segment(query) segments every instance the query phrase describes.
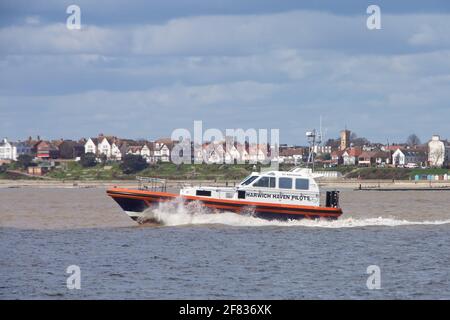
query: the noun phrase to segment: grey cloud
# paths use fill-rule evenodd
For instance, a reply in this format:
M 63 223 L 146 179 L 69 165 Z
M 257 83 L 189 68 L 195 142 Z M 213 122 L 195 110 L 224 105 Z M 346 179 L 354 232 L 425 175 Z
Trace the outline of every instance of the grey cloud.
M 1 54 L 84 53 L 112 55 L 131 54 L 138 55 L 222 55 L 250 54 L 287 48 L 302 49 L 316 49 L 338 50 L 342 52 L 369 53 L 386 53 L 426 50 L 428 46 L 450 47 L 450 35 L 444 31 L 450 28 L 449 15 L 382 15 L 383 29 L 375 32 L 368 31 L 365 25 L 366 15 L 354 16 L 339 16 L 318 12 L 299 11 L 295 12 L 265 15 L 213 16 L 204 16 L 173 19 L 164 24 L 117 27 L 102 27 L 91 25 L 82 25 L 82 30 L 67 30 L 64 24 L 11 26 L 0 29 Z
M 230 128 L 280 128 L 283 141 L 295 143 L 304 142 L 303 131 L 316 125 L 321 114 L 330 132 L 336 133 L 345 125 L 372 139 L 383 141 L 388 137 L 399 139 L 414 131 L 424 139 L 434 131 L 448 136 L 448 126 L 445 119 L 449 117 L 450 45 L 449 36 L 443 29 L 450 27 L 449 15 L 383 15 L 383 30 L 371 32 L 365 29 L 365 15 L 340 16 L 324 13 L 300 11 L 270 15 L 202 16 L 176 19 L 151 25 L 104 26 L 86 25 L 80 32 L 67 30 L 63 24 L 30 24 L 0 28 L 0 135 L 22 137 L 37 133 L 51 137 L 81 137 L 101 132 L 133 137 L 155 137 L 169 134 L 173 128 L 191 126 L 193 120 L 204 120 L 209 127 Z

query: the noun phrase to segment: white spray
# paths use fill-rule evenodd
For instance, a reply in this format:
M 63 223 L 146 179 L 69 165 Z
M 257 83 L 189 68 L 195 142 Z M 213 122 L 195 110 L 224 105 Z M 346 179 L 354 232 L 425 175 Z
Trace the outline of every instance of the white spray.
M 352 228 L 372 226 L 386 226 L 391 227 L 417 225 L 435 225 L 450 224 L 450 220 L 426 221 L 415 221 L 401 220 L 393 218 L 376 217 L 370 218 L 363 218 L 343 217 L 337 220 L 311 220 L 307 219 L 282 221 L 274 220 L 270 221 L 252 216 L 252 212 L 246 212 L 246 214 L 238 214 L 231 212 L 212 213 L 198 202 L 193 202 L 186 205 L 180 199 L 169 202 L 162 203 L 156 208 L 146 214 L 152 216 L 155 221 L 166 226 L 197 225 L 223 225 L 249 227 L 279 226 L 282 227 L 304 227 L 327 228 Z

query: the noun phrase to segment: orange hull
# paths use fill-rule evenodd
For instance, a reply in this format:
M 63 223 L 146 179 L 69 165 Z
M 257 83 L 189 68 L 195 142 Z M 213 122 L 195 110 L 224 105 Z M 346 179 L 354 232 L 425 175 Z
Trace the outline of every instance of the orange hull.
M 254 215 L 258 217 L 270 220 L 280 220 L 301 219 L 305 218 L 310 219 L 324 218 L 329 219 L 336 219 L 342 214 L 342 210 L 338 208 L 280 204 L 247 201 L 224 199 L 210 198 L 195 196 L 182 196 L 172 193 L 151 191 L 119 188 L 107 189 L 107 194 L 113 198 L 126 212 L 134 212 L 139 213 L 161 202 L 170 201 L 177 198 L 181 198 L 186 202 L 198 201 L 204 206 L 215 211 L 229 211 L 237 213 L 248 213 L 250 208 Z

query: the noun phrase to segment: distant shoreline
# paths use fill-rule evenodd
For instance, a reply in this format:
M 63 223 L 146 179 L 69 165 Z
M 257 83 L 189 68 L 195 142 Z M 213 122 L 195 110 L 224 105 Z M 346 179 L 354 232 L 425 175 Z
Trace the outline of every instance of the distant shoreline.
M 135 188 L 139 187 L 137 180 L 93 180 L 89 181 L 85 180 L 80 181 L 74 180 L 29 180 L 25 179 L 21 180 L 0 179 L 0 189 L 9 188 L 20 188 L 24 187 L 45 188 L 110 188 L 116 186 Z M 435 188 L 450 187 L 450 181 L 425 181 L 403 180 L 366 180 L 344 179 L 333 180 L 318 180 L 319 185 L 323 188 L 359 189 L 359 187 L 372 189 L 383 188 L 400 188 L 404 187 L 411 188 Z M 239 181 L 230 180 L 226 181 L 218 180 L 167 180 L 167 188 L 179 188 L 185 185 L 208 185 L 222 187 L 228 186 L 231 187 L 237 185 Z

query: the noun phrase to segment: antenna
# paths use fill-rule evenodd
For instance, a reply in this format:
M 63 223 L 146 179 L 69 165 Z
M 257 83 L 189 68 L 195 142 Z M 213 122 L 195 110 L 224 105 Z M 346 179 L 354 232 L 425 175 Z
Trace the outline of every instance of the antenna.
M 312 171 L 314 172 L 315 163 L 314 162 L 314 155 L 316 143 L 317 134 L 316 129 L 314 129 L 311 131 L 306 132 L 306 136 L 310 146 L 309 148 L 308 163 L 312 163 Z
M 322 139 L 323 135 L 322 130 L 322 117 L 320 114 L 319 123 L 319 132 L 318 136 L 317 143 L 320 144 L 322 143 Z
M 322 139 L 325 143 L 327 140 L 326 138 L 328 130 L 327 128 L 324 129 L 325 131 L 322 138 Z

